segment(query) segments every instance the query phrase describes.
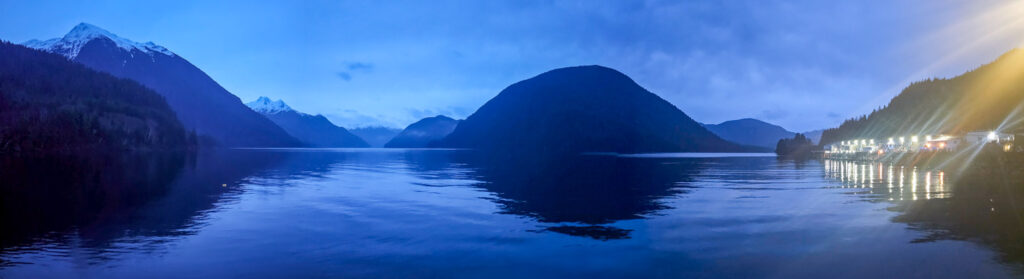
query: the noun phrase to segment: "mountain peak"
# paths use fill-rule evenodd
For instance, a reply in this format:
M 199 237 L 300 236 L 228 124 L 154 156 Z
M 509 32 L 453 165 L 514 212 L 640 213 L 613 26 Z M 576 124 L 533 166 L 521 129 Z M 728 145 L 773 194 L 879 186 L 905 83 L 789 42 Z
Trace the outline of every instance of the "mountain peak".
M 780 139 L 793 137 L 795 133 L 791 132 L 780 126 L 757 119 L 751 118 L 744 118 L 733 120 L 725 121 L 718 124 L 706 124 L 705 128 L 722 138 L 729 141 L 745 145 L 762 147 L 769 149 L 773 149 Z
M 746 130 L 755 129 L 771 129 L 779 131 L 784 131 L 788 133 L 793 133 L 778 125 L 766 122 L 765 121 L 753 118 L 740 118 L 742 119 L 731 120 L 722 122 L 718 124 L 706 125 L 704 126 L 713 128 L 715 127 L 719 127 L 727 129 L 742 129 Z
M 158 53 L 170 56 L 175 56 L 175 54 L 167 49 L 152 42 L 140 43 L 129 40 L 118 36 L 100 27 L 87 23 L 82 22 L 75 26 L 66 34 L 60 38 L 55 38 L 43 41 L 35 40 L 28 41 L 22 44 L 28 47 L 64 55 L 70 59 L 74 59 L 85 45 L 89 42 L 95 39 L 106 38 L 113 42 L 120 48 L 129 52 L 136 50 L 152 55 Z
M 295 111 L 291 108 L 281 100 L 274 101 L 269 98 L 265 96 L 261 96 L 256 100 L 252 102 L 246 103 L 246 105 L 255 111 L 266 114 L 274 114 L 287 111 Z
M 599 65 L 582 65 L 580 66 L 573 66 L 554 69 L 544 73 L 540 76 L 551 75 L 569 75 L 576 76 L 583 75 L 587 76 L 594 75 L 603 75 L 607 77 L 630 79 L 625 74 L 615 69 Z
M 442 147 L 474 148 L 514 155 L 536 154 L 557 155 L 577 154 L 581 152 L 643 153 L 648 152 L 710 152 L 745 151 L 749 149 L 717 137 L 672 104 L 644 88 L 620 71 L 607 67 L 591 65 L 555 69 L 508 86 L 464 120 L 459 123 L 451 134 L 444 138 L 438 145 Z
M 107 37 L 113 39 L 119 39 L 121 38 L 112 33 L 106 30 L 94 25 L 88 23 L 82 22 L 77 25 L 62 38 L 67 39 L 77 39 L 82 38 L 103 37 Z
M 733 125 L 746 124 L 751 125 L 749 124 L 758 125 L 764 125 L 777 126 L 779 125 L 772 124 L 758 119 L 750 118 L 740 118 L 742 119 L 737 119 L 733 120 L 725 121 L 718 124 L 716 125 L 727 125 L 731 124 Z
M 393 148 L 419 148 L 428 147 L 433 142 L 442 139 L 451 133 L 457 126 L 459 121 L 443 115 L 436 115 L 438 116 L 424 118 L 408 126 L 397 135 L 385 144 L 384 147 Z

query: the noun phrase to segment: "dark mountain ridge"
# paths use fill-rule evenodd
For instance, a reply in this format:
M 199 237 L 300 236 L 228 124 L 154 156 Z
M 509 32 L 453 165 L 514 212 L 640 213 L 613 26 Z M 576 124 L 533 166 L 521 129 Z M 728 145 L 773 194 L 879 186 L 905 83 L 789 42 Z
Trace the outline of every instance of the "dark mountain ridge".
M 816 130 L 808 131 L 800 133 L 802 134 L 808 139 L 812 141 L 812 143 L 817 144 L 819 144 L 820 141 L 823 133 L 825 129 L 818 129 Z
M 480 149 L 510 153 L 570 154 L 584 152 L 607 152 L 630 153 L 655 152 L 734 152 L 751 150 L 724 140 L 713 134 L 670 103 L 643 88 L 625 75 L 615 70 L 600 66 L 580 66 L 556 69 L 516 83 L 506 88 L 458 125 L 450 135 L 440 142 L 439 146 Z
M 820 144 L 827 144 L 846 139 L 861 138 L 882 138 L 900 135 L 943 134 L 961 134 L 966 132 L 995 130 L 1014 133 L 1024 131 L 1024 71 L 1024 50 L 1014 49 L 1002 55 L 994 61 L 971 71 L 950 79 L 931 79 L 912 83 L 891 100 L 889 104 L 867 115 L 847 120 L 838 127 L 824 130 Z
M 63 55 L 90 68 L 123 78 L 134 80 L 152 89 L 164 97 L 186 128 L 208 137 L 223 145 L 237 147 L 272 147 L 301 146 L 302 144 L 268 119 L 246 107 L 239 98 L 233 95 L 198 68 L 183 58 L 164 48 L 151 43 L 137 43 L 119 37 L 98 27 L 83 23 L 76 26 L 64 37 L 45 41 L 28 41 L 25 45 L 34 48 Z
M 432 117 L 424 118 L 408 126 L 400 133 L 383 146 L 389 148 L 421 148 L 428 147 L 434 142 L 442 139 L 451 133 L 458 125 L 460 121 L 442 115 Z
M 15 152 L 43 153 L 50 152 L 79 151 L 85 149 L 180 149 L 196 143 L 194 135 L 190 138 L 163 97 L 134 81 L 119 78 L 92 70 L 58 55 L 32 49 L 0 40 L 0 153 Z
M 704 127 L 721 138 L 738 144 L 761 147 L 774 150 L 780 139 L 795 137 L 795 133 L 787 130 L 783 127 L 752 118 L 744 118 L 740 119 L 727 121 L 717 124 L 705 124 Z
M 287 133 L 306 144 L 313 147 L 370 147 L 367 143 L 344 128 L 335 125 L 322 115 L 311 115 L 293 110 L 282 101 L 272 101 L 266 97 L 260 97 L 256 101 L 245 104 L 253 110 L 262 114 L 276 124 L 284 129 Z

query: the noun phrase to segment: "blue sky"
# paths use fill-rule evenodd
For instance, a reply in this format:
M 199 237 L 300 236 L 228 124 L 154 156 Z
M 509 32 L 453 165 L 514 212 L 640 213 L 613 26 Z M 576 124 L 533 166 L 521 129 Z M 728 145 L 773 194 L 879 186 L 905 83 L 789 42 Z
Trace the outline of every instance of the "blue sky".
M 911 81 L 934 77 L 950 77 L 986 63 L 1024 42 L 1021 1 L 972 0 L 872 1 L 347 1 L 285 1 L 254 4 L 248 1 L 166 1 L 145 4 L 132 1 L 0 1 L 0 39 L 18 42 L 62 36 L 79 22 L 92 23 L 128 39 L 160 43 L 195 64 L 245 102 L 264 96 L 282 100 L 303 112 L 323 114 L 344 127 L 379 125 L 401 127 L 423 117 L 441 114 L 463 119 L 509 84 L 558 67 L 597 64 L 619 69 L 648 89 L 671 102 L 698 121 L 712 123 L 746 117 L 759 118 L 798 131 L 829 127 L 883 105 Z

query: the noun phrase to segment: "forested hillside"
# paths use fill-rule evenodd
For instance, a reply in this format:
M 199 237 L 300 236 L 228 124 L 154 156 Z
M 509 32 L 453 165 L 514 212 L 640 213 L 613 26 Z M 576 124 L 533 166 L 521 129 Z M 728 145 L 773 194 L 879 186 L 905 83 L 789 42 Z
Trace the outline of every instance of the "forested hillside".
M 1005 132 L 1021 132 L 1024 127 L 1024 113 L 1021 106 L 1024 101 L 1024 51 L 1015 49 L 1004 54 L 993 62 L 951 79 L 931 79 L 913 83 L 892 99 L 888 105 L 865 116 L 845 121 L 840 127 L 827 130 L 823 133 L 821 143 L 825 144 L 846 139 L 872 137 L 879 138 L 897 135 L 928 134 L 957 134 L 972 131 L 999 130 Z
M 203 71 L 184 58 L 161 46 L 151 43 L 140 43 L 121 37 L 91 24 L 80 23 L 63 37 L 40 41 L 36 40 L 25 42 L 25 46 L 62 55 L 91 69 L 138 82 L 163 97 L 186 129 L 196 131 L 207 146 L 212 144 L 233 147 L 295 147 L 304 145 L 265 117 L 245 106 L 238 97 L 229 92 Z
M 473 148 L 518 155 L 527 154 L 578 154 L 583 152 L 649 153 L 654 152 L 742 152 L 756 149 L 726 141 L 706 129 L 672 104 L 642 87 L 626 75 L 614 69 L 594 65 L 555 69 L 510 85 L 459 124 L 451 134 L 439 143 L 442 147 Z
M 153 149 L 183 148 L 196 138 L 186 136 L 186 132 L 163 98 L 151 90 L 133 81 L 118 78 L 89 69 L 62 56 L 32 49 L 0 40 L 0 153 L 48 151 L 65 151 L 86 148 Z

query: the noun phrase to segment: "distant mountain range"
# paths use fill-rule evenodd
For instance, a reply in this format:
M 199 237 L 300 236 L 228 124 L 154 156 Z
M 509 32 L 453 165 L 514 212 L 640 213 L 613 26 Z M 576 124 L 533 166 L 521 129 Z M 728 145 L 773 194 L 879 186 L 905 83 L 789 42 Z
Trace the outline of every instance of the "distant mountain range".
M 262 114 L 279 126 L 283 128 L 287 133 L 311 147 L 370 147 L 367 143 L 344 128 L 335 125 L 322 115 L 312 115 L 296 111 L 280 100 L 273 101 L 266 97 L 260 97 L 256 100 L 245 104 L 253 110 Z
M 583 152 L 607 152 L 630 153 L 653 152 L 729 152 L 748 151 L 753 149 L 726 141 L 712 133 L 670 103 L 643 88 L 625 75 L 615 70 L 600 66 L 580 66 L 556 69 L 516 83 L 503 90 L 460 124 L 438 145 L 448 147 L 475 148 L 510 154 L 571 154 Z
M 393 148 L 422 148 L 430 146 L 434 142 L 442 139 L 451 133 L 458 125 L 460 121 L 439 114 L 438 116 L 425 118 L 410 125 L 388 142 L 384 147 Z
M 33 40 L 24 43 L 25 46 L 58 54 L 96 70 L 136 81 L 150 88 L 165 98 L 187 130 L 194 130 L 203 137 L 222 145 L 240 147 L 270 147 L 301 146 L 302 142 L 290 136 L 282 129 L 266 118 L 245 106 L 241 100 L 223 88 L 202 71 L 183 58 L 163 47 L 150 42 L 142 44 L 122 38 L 93 25 L 81 23 L 64 36 L 44 41 Z
M 814 130 L 801 133 L 814 144 L 819 144 L 820 141 L 823 133 L 826 129 L 817 129 L 819 130 Z
M 748 118 L 727 121 L 717 124 L 703 124 L 705 128 L 726 140 L 743 145 L 759 147 L 765 148 L 766 151 L 774 151 L 779 140 L 793 138 L 797 133 L 789 131 L 780 126 L 756 119 Z M 800 133 L 816 144 L 820 140 L 823 129 Z
M 749 118 L 727 121 L 717 124 L 706 124 L 703 126 L 723 139 L 740 144 L 768 148 L 768 150 L 774 150 L 779 140 L 785 138 L 792 138 L 796 134 L 787 130 L 780 126 L 768 123 L 760 120 Z
M 864 138 L 884 138 L 902 135 L 959 134 L 974 131 L 984 131 L 997 130 L 1002 132 L 1017 133 L 1024 132 L 1024 59 L 1024 50 L 1014 49 L 1002 55 L 991 63 L 950 79 L 931 79 L 912 83 L 890 101 L 886 106 L 867 115 L 846 121 L 836 128 L 825 130 L 820 141 L 826 144 L 847 139 Z
M 93 25 L 81 23 L 64 36 L 44 41 L 32 40 L 22 45 L 60 55 L 92 69 L 137 82 L 164 98 L 183 130 L 194 132 L 193 141 L 235 147 L 282 147 L 303 146 L 326 147 L 425 147 L 429 146 L 477 148 L 493 151 L 514 152 L 525 151 L 547 153 L 611 152 L 628 153 L 653 152 L 731 152 L 772 150 L 779 139 L 792 137 L 793 133 L 778 126 L 754 119 L 742 119 L 715 124 L 701 125 L 671 104 L 645 89 L 620 72 L 601 66 L 585 66 L 556 69 L 509 86 L 462 122 L 444 116 L 430 117 L 410 125 L 404 130 L 376 127 L 349 130 L 335 125 L 321 115 L 311 115 L 293 110 L 282 102 L 263 97 L 246 105 L 188 61 L 169 50 L 152 42 L 140 43 L 122 38 Z M 833 138 L 851 127 L 867 120 L 862 119 L 833 131 Z M 805 135 L 815 141 L 820 130 Z
M 403 130 L 388 127 L 376 126 L 372 126 L 370 127 L 363 127 L 350 129 L 349 131 L 362 139 L 372 147 L 382 147 L 395 136 Z
M 181 149 L 196 143 L 195 135 L 189 136 L 163 97 L 136 82 L 119 78 L 90 69 L 80 64 L 69 61 L 64 57 L 0 41 L 0 154 L 26 152 L 39 153 L 73 151 L 80 151 L 84 149 Z

